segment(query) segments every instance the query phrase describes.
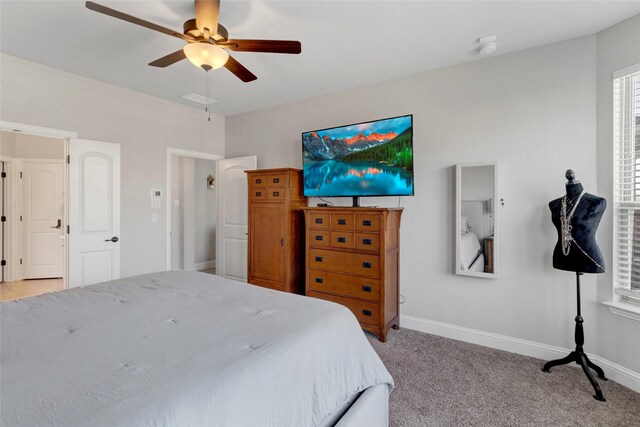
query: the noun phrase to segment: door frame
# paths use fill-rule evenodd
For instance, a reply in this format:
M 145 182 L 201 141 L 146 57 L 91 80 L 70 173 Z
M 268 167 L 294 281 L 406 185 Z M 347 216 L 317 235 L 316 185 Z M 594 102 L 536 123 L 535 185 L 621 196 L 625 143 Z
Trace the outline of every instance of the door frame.
M 165 196 L 166 222 L 165 226 L 166 230 L 165 242 L 166 250 L 165 267 L 167 272 L 171 270 L 171 236 L 172 224 L 171 220 L 172 202 L 171 204 L 172 196 L 171 192 L 172 174 L 173 175 L 171 157 L 173 156 L 186 157 L 194 159 L 210 160 L 217 161 L 225 158 L 224 156 L 215 154 L 176 148 L 168 147 L 166 163 L 167 177 L 165 191 Z
M 64 149 L 63 187 L 65 192 L 64 201 L 64 223 L 68 225 L 69 217 L 69 167 L 65 160 L 68 159 L 69 151 L 69 143 L 70 139 L 79 137 L 76 132 L 6 121 L 0 121 L 0 130 L 11 132 L 22 133 L 52 138 L 63 139 Z M 9 267 L 6 272 L 5 279 L 7 281 L 21 280 L 22 273 L 20 268 L 19 259 L 20 249 L 17 241 L 21 235 L 16 233 L 19 222 L 15 221 L 18 203 L 14 203 L 12 215 L 8 227 L 11 231 L 9 234 L 9 248 L 8 252 L 10 259 L 8 263 Z M 63 257 L 63 288 L 68 290 L 69 258 L 69 244 L 68 233 L 65 234 Z M 13 181 L 10 185 L 11 197 L 15 197 L 18 191 L 19 181 L 16 177 L 18 172 L 16 167 L 17 159 L 6 157 L 1 160 L 11 163 Z

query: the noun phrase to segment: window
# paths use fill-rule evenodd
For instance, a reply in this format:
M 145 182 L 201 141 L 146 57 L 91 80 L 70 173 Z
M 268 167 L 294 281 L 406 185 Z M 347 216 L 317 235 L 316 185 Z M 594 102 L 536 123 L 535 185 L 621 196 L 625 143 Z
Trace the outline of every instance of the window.
M 621 71 L 614 76 L 614 233 L 614 271 L 613 276 L 615 295 L 614 302 L 634 304 L 640 307 L 640 63 L 638 65 Z

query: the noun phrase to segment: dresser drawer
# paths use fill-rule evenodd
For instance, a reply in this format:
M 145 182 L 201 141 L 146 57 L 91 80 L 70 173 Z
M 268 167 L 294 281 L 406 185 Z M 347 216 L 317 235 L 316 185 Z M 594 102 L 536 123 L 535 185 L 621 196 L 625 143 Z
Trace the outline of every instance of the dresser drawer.
M 377 278 L 379 277 L 379 256 L 366 254 L 342 252 L 334 250 L 314 249 L 309 249 L 309 268 L 322 270 L 363 276 Z
M 373 251 L 378 252 L 380 247 L 380 237 L 378 233 L 355 233 L 354 241 L 354 245 L 355 249 L 367 251 Z
M 285 200 L 285 194 L 284 189 L 280 188 L 272 188 L 271 186 L 265 190 L 263 190 L 267 192 L 267 199 L 276 201 L 277 200 L 281 200 L 279 201 Z
M 284 187 L 286 174 L 270 174 L 268 175 L 252 175 L 248 183 L 249 187 Z
M 342 230 L 349 231 L 353 231 L 353 215 L 344 213 L 331 213 L 331 231 L 338 231 Z
M 267 186 L 267 176 L 261 175 L 251 175 L 248 184 L 250 188 L 262 187 L 263 188 Z
M 349 232 L 335 231 L 330 232 L 330 242 L 332 247 L 339 248 L 345 248 L 354 249 L 354 243 L 353 239 L 354 237 L 353 233 Z
M 312 212 L 308 214 L 308 227 L 314 229 L 324 229 L 329 230 L 330 226 L 330 215 L 327 213 L 318 213 Z
M 380 297 L 380 280 L 347 275 L 317 270 L 309 270 L 307 280 L 307 289 L 349 297 L 354 297 L 378 302 Z
M 259 188 L 253 188 L 249 189 L 250 200 L 254 201 L 263 200 L 267 200 L 268 195 L 267 190 L 268 192 L 267 188 L 261 188 L 257 187 Z
M 331 236 L 329 231 L 315 230 L 311 229 L 313 230 L 309 230 L 309 245 L 312 247 L 329 247 L 331 243 Z
M 373 214 L 356 214 L 355 229 L 356 231 L 369 232 L 374 232 L 380 230 L 380 216 Z
M 285 174 L 272 174 L 274 175 L 269 175 L 265 177 L 267 182 L 267 186 L 270 187 L 284 187 L 285 185 L 285 178 L 286 180 Z
M 312 297 L 334 302 L 342 305 L 351 310 L 359 322 L 369 324 L 378 325 L 380 318 L 380 313 L 379 304 L 370 302 L 353 299 L 312 291 L 307 294 Z

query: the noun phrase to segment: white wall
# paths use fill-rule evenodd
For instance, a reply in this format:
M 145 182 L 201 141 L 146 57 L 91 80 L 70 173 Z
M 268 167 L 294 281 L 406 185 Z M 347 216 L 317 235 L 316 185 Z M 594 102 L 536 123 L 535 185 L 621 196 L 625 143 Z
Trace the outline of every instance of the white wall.
M 259 168 L 301 166 L 301 132 L 343 124 L 414 113 L 414 160 L 416 196 L 401 198 L 404 209 L 401 232 L 401 292 L 406 298 L 401 314 L 564 348 L 574 348 L 575 275 L 552 268 L 552 254 L 556 239 L 547 204 L 564 193 L 564 170 L 573 168 L 589 192 L 598 194 L 601 190 L 597 176 L 599 161 L 596 139 L 596 35 L 398 79 L 340 93 L 227 118 L 226 150 L 229 157 L 258 153 Z M 501 194 L 506 204 L 501 209 L 501 278 L 489 280 L 454 275 L 454 214 L 455 164 L 462 162 L 486 162 L 501 161 Z M 583 316 L 585 320 L 586 350 L 640 373 L 637 343 L 630 344 L 614 329 L 604 330 L 597 325 L 602 321 L 621 326 L 599 303 L 610 293 L 610 283 L 595 275 L 583 275 Z M 599 230 L 598 239 L 604 250 L 611 251 L 610 221 Z M 362 204 L 394 206 L 398 198 L 362 200 Z M 634 35 L 634 43 L 627 41 L 627 49 L 636 49 L 640 44 Z M 611 156 L 607 154 L 605 172 L 610 174 Z
M 183 203 L 182 190 L 182 175 L 181 156 L 171 155 L 171 200 L 166 201 L 171 204 L 171 270 L 178 270 L 183 269 L 183 263 L 182 214 L 182 207 Z
M 216 227 L 216 191 L 207 189 L 206 179 L 209 174 L 215 177 L 215 161 L 202 159 L 195 159 L 194 162 L 194 234 L 194 262 L 196 265 L 208 262 L 215 261 L 216 257 L 215 251 L 216 241 L 215 233 Z
M 15 157 L 23 159 L 64 159 L 64 140 L 60 139 L 43 137 L 41 136 L 19 133 L 15 135 L 15 141 L 16 145 L 15 150 Z
M 211 160 L 189 158 L 175 155 L 171 157 L 172 167 L 172 184 L 171 201 L 172 205 L 171 254 L 171 269 L 199 269 L 208 268 L 215 260 L 215 233 L 216 225 L 215 190 L 207 190 L 206 177 L 210 174 L 215 175 L 215 161 Z M 179 206 L 174 206 L 177 199 Z
M 64 159 L 64 140 L 60 139 L 6 131 L 0 131 L 0 155 L 21 159 Z
M 201 111 L 38 64 L 1 53 L 0 62 L 0 119 L 7 121 L 77 132 L 80 138 L 120 143 L 122 156 L 122 232 L 121 275 L 126 276 L 165 269 L 165 257 L 166 197 L 161 210 L 151 209 L 150 190 L 155 188 L 166 189 L 166 148 L 171 147 L 224 155 L 225 118 L 213 115 L 211 123 L 207 121 L 205 113 Z M 158 223 L 152 224 L 150 220 L 152 211 L 159 214 Z
M 598 301 L 610 301 L 612 284 L 612 236 L 613 172 L 613 72 L 640 63 L 640 14 L 598 34 L 597 41 L 597 134 L 598 193 L 609 201 L 608 208 L 601 222 L 599 236 L 599 244 L 604 256 L 608 273 L 598 275 Z M 607 308 L 597 304 L 597 322 L 590 322 L 588 327 L 594 327 L 598 335 L 594 343 L 598 346 L 598 354 L 640 373 L 640 325 L 637 321 L 610 314 Z
M 16 132 L 0 131 L 0 156 L 4 156 L 12 158 L 15 158 L 15 138 Z

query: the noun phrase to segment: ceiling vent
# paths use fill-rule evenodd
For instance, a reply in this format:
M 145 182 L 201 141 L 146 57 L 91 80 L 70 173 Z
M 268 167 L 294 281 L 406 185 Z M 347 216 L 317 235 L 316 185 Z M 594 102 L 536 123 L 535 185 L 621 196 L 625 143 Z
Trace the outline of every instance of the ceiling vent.
M 491 35 L 489 36 L 482 37 L 477 40 L 478 46 L 477 51 L 481 54 L 485 55 L 494 53 L 497 48 L 497 35 Z
M 209 98 L 209 99 L 203 96 L 193 93 L 192 93 L 181 96 L 181 98 L 184 99 L 197 103 L 207 106 L 207 100 L 209 100 L 209 104 L 214 103 L 218 103 L 219 101 Z

